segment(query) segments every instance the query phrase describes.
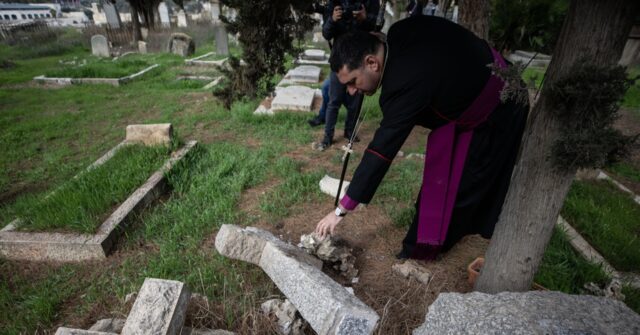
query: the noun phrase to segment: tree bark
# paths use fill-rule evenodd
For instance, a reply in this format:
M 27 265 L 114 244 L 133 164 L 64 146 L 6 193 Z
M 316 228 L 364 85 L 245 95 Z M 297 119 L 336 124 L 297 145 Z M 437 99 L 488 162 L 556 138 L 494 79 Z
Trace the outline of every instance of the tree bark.
M 132 21 L 133 31 L 134 42 L 137 44 L 138 42 L 143 40 L 142 37 L 141 28 L 138 16 L 138 12 L 135 6 L 132 5 L 130 6 L 131 10 L 131 17 Z
M 459 0 L 459 24 L 472 31 L 479 37 L 483 39 L 488 40 L 489 27 L 490 5 L 488 0 Z
M 525 291 L 529 290 L 551 235 L 564 200 L 576 171 L 560 172 L 553 168 L 550 155 L 552 145 L 562 132 L 561 125 L 553 110 L 546 92 L 553 83 L 568 73 L 573 65 L 583 59 L 596 66 L 613 66 L 618 62 L 634 19 L 640 8 L 640 0 L 573 0 L 559 37 L 547 75 L 545 87 L 529 118 L 529 123 L 525 132 L 521 156 L 513 174 L 510 188 L 486 256 L 485 264 L 474 290 L 490 293 L 505 291 Z

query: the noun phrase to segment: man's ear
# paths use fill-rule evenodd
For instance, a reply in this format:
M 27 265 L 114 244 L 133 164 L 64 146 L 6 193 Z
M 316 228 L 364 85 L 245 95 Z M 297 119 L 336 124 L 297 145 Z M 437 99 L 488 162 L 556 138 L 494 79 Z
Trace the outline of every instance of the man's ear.
M 372 54 L 368 54 L 370 55 L 366 55 L 364 61 L 365 66 L 369 68 L 371 70 L 376 72 L 380 69 L 380 65 L 377 58 Z

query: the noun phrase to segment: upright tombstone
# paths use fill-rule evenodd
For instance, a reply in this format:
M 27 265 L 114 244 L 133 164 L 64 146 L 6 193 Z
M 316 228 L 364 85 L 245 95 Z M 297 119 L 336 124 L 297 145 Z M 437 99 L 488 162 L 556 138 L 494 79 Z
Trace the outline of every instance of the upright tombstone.
M 211 16 L 212 22 L 215 26 L 221 22 L 220 17 L 221 12 L 219 0 L 212 0 L 211 3 Z
M 138 52 L 141 54 L 146 54 L 148 53 L 147 48 L 147 43 L 143 41 L 138 41 Z
M 177 14 L 177 26 L 180 27 L 187 27 L 187 21 L 186 14 L 184 10 L 180 10 Z
M 168 8 L 165 2 L 163 0 L 158 6 L 158 11 L 160 19 L 161 25 L 164 28 L 169 28 L 170 26 L 170 20 Z
M 228 46 L 229 40 L 225 25 L 221 22 L 216 25 L 215 31 L 216 31 L 215 35 L 216 45 L 216 54 L 219 55 L 229 56 L 229 48 Z
M 120 28 L 121 26 L 121 20 L 115 4 L 108 0 L 104 1 L 102 1 L 102 5 L 103 9 L 107 22 L 108 26 L 112 28 Z
M 94 35 L 91 39 L 92 54 L 95 56 L 102 57 L 110 57 L 110 50 L 107 38 L 103 35 Z
M 195 51 L 195 43 L 191 37 L 183 33 L 175 33 L 171 35 L 168 46 L 168 52 L 185 57 L 193 55 Z

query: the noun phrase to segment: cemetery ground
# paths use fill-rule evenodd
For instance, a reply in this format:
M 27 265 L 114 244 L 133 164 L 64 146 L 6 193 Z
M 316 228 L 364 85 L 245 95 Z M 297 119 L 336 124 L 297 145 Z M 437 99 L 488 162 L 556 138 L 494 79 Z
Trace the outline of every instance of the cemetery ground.
M 70 264 L 0 260 L 0 329 L 7 334 L 54 332 L 59 326 L 87 329 L 98 319 L 113 317 L 125 318 L 133 301 L 124 302 L 128 294 L 138 290 L 146 277 L 184 281 L 194 293 L 204 294 L 210 300 L 190 311 L 185 325 L 201 328 L 226 329 L 243 334 L 274 334 L 276 325 L 260 312 L 260 303 L 281 293 L 257 266 L 219 256 L 212 243 L 221 224 L 251 225 L 269 230 L 282 239 L 297 244 L 333 206 L 333 199 L 319 192 L 318 182 L 326 173 L 337 178 L 341 168 L 343 111 L 337 125 L 335 146 L 324 152 L 311 151 L 310 143 L 321 138 L 322 129 L 310 129 L 306 122 L 312 114 L 300 112 L 279 112 L 272 116 L 253 116 L 260 99 L 236 103 L 226 111 L 198 81 L 176 79 L 186 71 L 182 58 L 166 54 L 130 56 L 160 67 L 126 86 L 82 85 L 59 88 L 32 83 L 32 77 L 60 69 L 63 62 L 93 62 L 87 51 L 79 47 L 57 56 L 26 59 L 9 57 L 17 51 L 0 45 L 0 62 L 10 58 L 12 65 L 0 69 L 0 144 L 3 149 L 0 161 L 0 227 L 14 220 L 32 196 L 43 196 L 60 186 L 120 141 L 127 124 L 172 122 L 179 138 L 199 140 L 199 150 L 189 160 L 189 167 L 169 177 L 173 191 L 141 214 L 106 260 Z M 422 324 L 426 308 L 440 292 L 469 292 L 472 288 L 466 277 L 466 265 L 485 251 L 489 242 L 475 235 L 466 238 L 440 260 L 425 265 L 434 277 L 428 285 L 402 278 L 390 270 L 412 214 L 422 172 L 422 160 L 408 157 L 410 153 L 424 153 L 426 130 L 416 128 L 395 161 L 371 205 L 348 216 L 338 234 L 353 246 L 360 280 L 353 285 L 356 295 L 380 314 L 379 334 L 405 334 Z M 562 213 L 618 270 L 640 273 L 638 238 L 640 234 L 639 207 L 607 182 L 576 181 Z M 588 262 L 571 248 L 564 233 L 557 228 L 535 281 L 548 289 L 580 294 L 585 282 L 605 283 L 609 278 L 598 266 Z M 350 176 L 381 117 L 376 96 L 365 99 L 367 118 L 350 165 Z M 640 133 L 640 90 L 637 82 L 626 97 L 619 126 L 627 133 Z M 640 189 L 640 151 L 636 150 L 630 158 L 608 171 L 638 194 Z M 625 287 L 626 304 L 640 312 L 640 290 Z M 194 57 L 213 50 L 200 47 Z M 336 274 L 330 273 L 338 282 L 348 284 Z

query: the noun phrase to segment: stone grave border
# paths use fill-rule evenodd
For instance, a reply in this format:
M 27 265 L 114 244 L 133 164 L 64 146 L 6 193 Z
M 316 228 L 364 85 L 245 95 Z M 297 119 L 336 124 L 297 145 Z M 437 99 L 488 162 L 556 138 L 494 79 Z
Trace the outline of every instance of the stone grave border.
M 203 89 L 210 89 L 216 86 L 221 82 L 224 77 L 225 76 L 221 76 L 211 77 L 207 76 L 187 75 L 181 75 L 183 76 L 178 76 L 177 80 L 186 80 L 203 81 L 207 81 L 207 85 L 206 83 L 202 88 Z
M 102 259 L 106 258 L 118 238 L 135 215 L 154 201 L 167 190 L 167 185 L 165 173 L 169 171 L 197 145 L 197 141 L 189 141 L 183 147 L 172 153 L 170 158 L 121 204 L 101 225 L 95 234 L 32 232 L 23 232 L 15 231 L 15 226 L 19 219 L 13 221 L 0 231 L 0 256 L 8 259 L 17 260 L 75 262 Z M 105 163 L 123 146 L 129 144 L 125 140 L 112 149 L 87 168 L 85 172 Z
M 78 85 L 85 84 L 106 84 L 118 87 L 119 86 L 127 83 L 160 66 L 159 64 L 154 64 L 136 73 L 126 76 L 118 78 L 73 78 L 51 77 L 47 77 L 44 75 L 37 76 L 32 79 L 36 82 L 43 84 L 52 84 L 60 86 Z
M 568 237 L 569 241 L 573 248 L 581 254 L 581 256 L 591 262 L 602 266 L 603 270 L 614 278 L 618 278 L 622 280 L 623 283 L 627 284 L 636 289 L 640 289 L 640 276 L 633 273 L 628 273 L 617 271 L 594 247 L 589 244 L 587 240 L 583 238 L 577 230 L 570 225 L 563 217 L 559 216 L 557 221 L 557 225 L 564 230 Z M 634 201 L 640 205 L 640 196 L 636 195 L 630 190 L 620 183 L 608 175 L 603 171 L 599 170 L 596 179 L 599 180 L 608 180 L 618 187 L 622 191 L 632 196 Z
M 185 64 L 187 65 L 196 66 L 211 66 L 215 67 L 222 66 L 228 59 L 229 58 L 224 58 L 220 60 L 210 61 L 206 61 L 201 59 L 217 54 L 215 53 L 217 52 L 210 52 L 203 55 L 193 58 L 185 60 Z

